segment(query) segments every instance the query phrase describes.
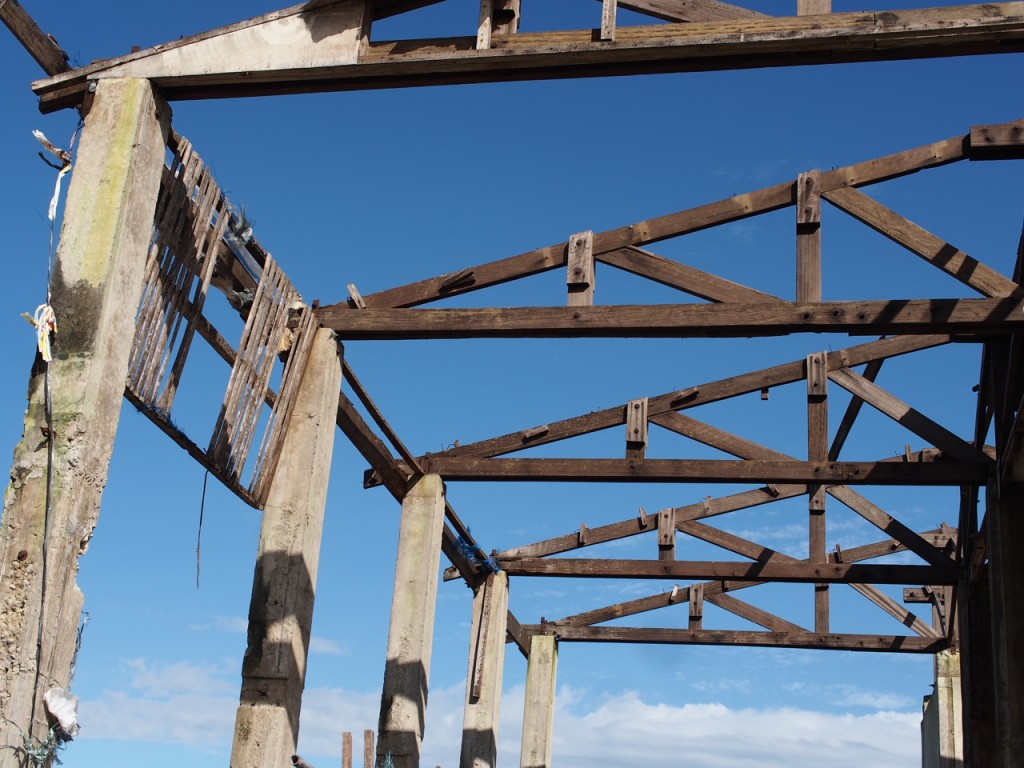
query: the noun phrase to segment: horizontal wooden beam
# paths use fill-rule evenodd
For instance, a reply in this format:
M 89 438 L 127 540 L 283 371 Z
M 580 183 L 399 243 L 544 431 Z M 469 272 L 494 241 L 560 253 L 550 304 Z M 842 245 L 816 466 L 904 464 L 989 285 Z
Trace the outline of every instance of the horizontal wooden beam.
M 613 42 L 597 40 L 592 29 L 495 36 L 489 49 L 478 50 L 475 37 L 373 43 L 359 48 L 357 60 L 337 64 L 325 63 L 312 56 L 314 64 L 243 72 L 226 57 L 178 72 L 160 70 L 160 58 L 210 39 L 216 32 L 174 42 L 87 67 L 34 84 L 44 112 L 80 104 L 90 77 L 151 77 L 167 99 L 195 99 L 507 81 L 877 61 L 1024 51 L 1024 2 L 1004 2 L 953 7 L 836 14 L 812 17 L 765 17 L 686 24 L 622 27 Z M 300 62 L 306 49 L 313 53 L 317 43 L 311 24 L 308 41 L 291 43 Z
M 1018 159 L 1024 156 L 1024 118 L 1013 122 L 993 125 L 972 126 L 970 132 L 970 159 L 976 160 Z
M 956 583 L 960 571 L 954 564 L 941 568 L 930 565 L 851 564 L 839 563 L 718 561 L 546 558 L 530 558 L 509 561 L 499 560 L 499 566 L 511 576 L 696 580 L 734 580 L 759 582 L 905 584 L 951 585 Z
M 864 334 L 979 334 L 1012 333 L 1024 330 L 1024 301 L 1018 298 L 1000 299 L 914 299 L 811 303 L 779 302 L 739 304 L 624 305 L 583 307 L 464 308 L 440 309 L 366 309 L 359 312 L 326 308 L 318 310 L 321 323 L 346 340 L 448 339 L 465 338 L 579 338 L 602 337 L 689 338 L 751 337 L 806 332 Z
M 821 634 L 806 632 L 776 632 L 674 629 L 658 628 L 576 626 L 544 624 L 540 625 L 524 625 L 523 629 L 526 634 L 553 634 L 562 642 L 589 642 L 690 645 L 716 645 L 778 647 L 831 650 L 916 653 L 936 653 L 948 647 L 946 638 L 845 634 Z
M 690 22 L 715 21 L 733 19 L 752 18 L 767 15 L 756 11 L 718 0 L 619 0 L 618 7 L 673 22 Z

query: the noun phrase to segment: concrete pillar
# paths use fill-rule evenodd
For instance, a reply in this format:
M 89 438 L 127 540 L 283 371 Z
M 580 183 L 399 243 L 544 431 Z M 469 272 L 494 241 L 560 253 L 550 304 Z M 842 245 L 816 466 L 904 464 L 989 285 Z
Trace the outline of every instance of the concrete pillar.
M 508 575 L 500 571 L 489 575 L 474 597 L 463 733 L 460 763 L 460 768 L 495 768 L 497 761 L 498 735 L 503 678 L 509 589 Z
M 935 656 L 935 689 L 932 695 L 926 699 L 922 727 L 922 768 L 963 768 L 962 718 L 960 666 L 960 654 L 955 651 L 943 651 Z
M 992 681 L 995 748 L 992 756 L 994 768 L 1019 768 L 1024 765 L 1024 637 L 1024 567 L 1021 562 L 1021 553 L 1024 549 L 1024 483 L 1003 483 L 997 488 L 990 488 L 986 515 L 990 578 L 993 676 Z
M 521 755 L 521 768 L 551 768 L 558 649 L 556 637 L 536 635 L 531 638 L 525 698 Z
M 377 763 L 381 766 L 389 755 L 395 768 L 418 768 L 421 742 L 424 733 L 438 580 L 440 565 L 440 549 L 445 507 L 443 482 L 438 475 L 425 475 L 412 481 L 403 503 L 395 581 L 379 726 Z
M 121 408 L 130 349 L 166 149 L 171 112 L 145 79 L 100 79 L 84 127 L 71 180 L 50 294 L 59 332 L 53 339 L 53 360 L 48 365 L 37 355 L 31 374 L 24 435 L 16 448 L 0 531 L 0 720 L 0 767 L 23 765 L 22 732 L 43 741 L 49 729 L 41 695 L 51 687 L 67 687 L 84 597 L 76 583 L 79 557 L 85 552 L 97 522 Z M 50 391 L 51 424 L 46 417 L 46 390 Z M 31 337 L 23 339 L 27 356 Z
M 990 593 L 987 572 L 983 570 L 973 580 L 963 580 L 958 591 L 958 617 L 960 624 L 961 677 L 963 720 L 962 728 L 964 757 L 964 768 L 988 768 L 992 765 L 993 737 L 993 718 L 991 638 L 991 620 L 989 608 Z
M 317 332 L 301 382 L 279 460 L 265 504 L 249 614 L 248 645 L 243 662 L 241 696 L 237 714 L 231 761 L 232 768 L 257 768 L 274 765 L 289 765 L 297 746 L 300 710 L 310 636 L 323 523 L 341 381 L 341 364 L 334 333 L 323 328 Z

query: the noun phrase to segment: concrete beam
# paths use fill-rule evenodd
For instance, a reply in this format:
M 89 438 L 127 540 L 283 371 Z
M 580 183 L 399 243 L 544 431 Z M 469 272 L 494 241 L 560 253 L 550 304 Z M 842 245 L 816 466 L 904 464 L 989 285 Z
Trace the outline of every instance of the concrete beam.
M 377 754 L 378 764 L 383 764 L 389 755 L 395 768 L 418 768 L 420 749 L 425 727 L 429 675 L 440 564 L 440 547 L 445 508 L 443 483 L 439 475 L 425 475 L 412 480 L 403 503 L 395 581 L 379 727 Z
M 460 764 L 460 768 L 492 768 L 496 766 L 506 638 L 509 583 L 507 574 L 501 571 L 488 575 L 474 597 L 465 711 Z
M 552 760 L 552 749 L 558 650 L 557 640 L 554 636 L 534 635 L 531 639 L 525 697 L 521 754 L 521 768 L 550 768 Z
M 49 727 L 41 696 L 50 687 L 67 687 L 84 597 L 76 583 L 79 557 L 85 552 L 96 525 L 120 414 L 130 349 L 166 149 L 170 111 L 145 80 L 110 80 L 99 85 L 83 132 L 71 182 L 49 301 L 55 311 L 59 332 L 53 339 L 54 359 L 48 365 L 38 355 L 32 370 L 24 435 L 16 448 L 0 531 L 0 578 L 4 586 L 0 603 L 0 766 L 11 767 L 24 764 L 22 732 L 44 741 Z M 51 416 L 47 418 L 47 389 Z
M 297 747 L 301 701 L 310 637 L 323 524 L 332 455 L 342 367 L 334 334 L 327 329 L 318 330 L 302 378 L 279 460 L 265 505 L 249 614 L 248 645 L 243 663 L 241 697 L 237 711 L 231 765 L 241 767 L 288 764 Z

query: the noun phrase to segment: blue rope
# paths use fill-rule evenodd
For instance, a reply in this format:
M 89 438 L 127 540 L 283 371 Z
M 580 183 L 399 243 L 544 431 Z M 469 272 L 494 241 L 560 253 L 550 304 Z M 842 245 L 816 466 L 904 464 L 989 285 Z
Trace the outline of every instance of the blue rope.
M 481 557 L 482 551 L 477 547 L 471 546 L 461 535 L 456 542 L 460 551 L 467 560 L 483 569 L 488 573 L 494 573 L 500 571 L 500 568 L 495 557 Z

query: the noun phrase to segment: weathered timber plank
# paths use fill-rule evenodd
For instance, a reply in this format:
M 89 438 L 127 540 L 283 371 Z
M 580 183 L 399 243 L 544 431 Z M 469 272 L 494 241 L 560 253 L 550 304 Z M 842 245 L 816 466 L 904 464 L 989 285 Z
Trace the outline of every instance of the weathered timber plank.
M 425 472 L 438 474 L 450 481 L 507 481 L 562 482 L 583 481 L 608 482 L 741 482 L 752 483 L 783 482 L 825 483 L 831 485 L 861 484 L 876 485 L 973 485 L 986 483 L 992 474 L 986 466 L 946 461 L 935 463 L 754 461 L 650 459 L 642 460 L 612 459 L 481 459 L 469 457 L 426 457 L 421 464 Z
M 807 356 L 807 456 L 809 461 L 827 461 L 829 447 L 828 424 L 828 376 L 827 357 L 825 352 L 818 352 Z M 812 563 L 828 562 L 826 535 L 826 500 L 825 487 L 819 483 L 808 487 L 808 505 L 809 537 L 808 560 Z M 815 632 L 828 633 L 830 626 L 830 597 L 827 584 L 815 584 L 814 600 Z M 814 205 L 820 205 L 820 201 L 816 200 Z
M 818 302 L 822 300 L 821 229 L 821 214 L 820 169 L 799 174 L 796 183 L 797 197 L 796 212 L 796 300 L 800 302 Z
M 795 559 L 770 548 L 756 543 L 731 533 L 694 521 L 684 521 L 678 524 L 679 530 L 688 534 L 732 552 L 762 563 L 775 562 L 799 562 Z
M 936 638 L 943 635 L 915 614 L 904 607 L 880 590 L 870 585 L 862 584 L 850 584 L 853 589 L 881 608 L 917 634 L 923 637 Z
M 598 261 L 713 302 L 754 302 L 781 300 L 774 296 L 633 246 L 606 251 L 597 257 Z
M 526 439 L 522 430 L 462 446 L 427 456 L 474 456 L 482 458 L 502 455 L 529 447 L 550 443 L 625 424 L 625 404 L 546 424 L 544 432 Z M 686 409 L 757 391 L 765 387 L 779 386 L 801 380 L 804 372 L 804 361 L 798 360 L 769 368 L 692 387 L 692 395 L 684 400 L 677 400 L 678 390 L 649 398 L 648 413 L 653 421 L 655 416 L 679 409 Z M 830 370 L 847 366 L 855 366 L 949 343 L 951 339 L 947 336 L 925 336 L 883 339 L 829 353 L 828 362 Z
M 827 14 L 832 12 L 832 0 L 798 0 L 798 15 L 806 15 Z
M 56 43 L 55 39 L 45 33 L 17 0 L 6 0 L 0 4 L 0 19 L 25 48 L 46 74 L 53 76 L 70 70 L 68 54 Z
M 847 369 L 842 369 L 829 372 L 828 377 L 837 384 L 874 407 L 915 434 L 928 441 L 947 455 L 960 461 L 989 465 L 993 462 L 982 452 L 955 434 L 925 416 L 874 383 L 854 371 Z
M 813 25 L 804 17 L 761 17 L 700 23 L 626 27 L 619 30 L 614 45 L 595 39 L 591 30 L 497 36 L 488 50 L 476 50 L 476 37 L 374 43 L 360 51 L 357 63 L 335 64 L 314 59 L 312 64 L 250 72 L 228 63 L 208 65 L 205 71 L 166 72 L 154 82 L 171 99 L 188 99 L 522 80 L 728 69 L 822 63 L 835 63 L 1011 52 L 1024 50 L 1024 3 L 1012 2 L 968 6 L 815 16 Z M 87 76 L 150 77 L 156 60 L 169 51 L 196 46 L 241 25 L 226 28 L 107 61 L 35 84 L 45 111 L 78 105 L 84 93 Z M 316 44 L 311 35 L 309 42 L 294 45 L 297 60 Z
M 718 0 L 620 0 L 619 7 L 667 21 L 676 22 L 697 22 L 749 18 L 767 15 L 762 13 Z
M 738 562 L 645 560 L 546 558 L 499 561 L 500 566 L 512 576 L 605 578 L 695 580 L 737 580 L 808 583 L 926 584 L 942 585 L 955 584 L 958 577 L 958 569 L 952 565 L 942 568 L 929 565 L 902 565 L 784 562 Z
M 1020 295 L 1021 287 L 1011 280 L 875 200 L 855 188 L 846 187 L 827 192 L 824 197 L 842 210 L 894 242 L 904 247 L 983 295 L 992 298 L 998 298 Z
M 357 312 L 326 307 L 319 310 L 321 322 L 345 339 L 370 340 L 485 338 L 591 338 L 595 337 L 696 338 L 744 337 L 809 332 L 864 334 L 977 334 L 1014 333 L 1024 329 L 1024 302 L 1019 298 L 999 299 L 913 299 L 809 303 L 774 302 L 758 304 L 664 305 L 641 306 L 635 305 L 576 307 L 411 309 L 365 309 Z
M 1011 159 L 1024 157 L 1024 119 L 1013 122 L 995 125 L 972 126 L 969 133 L 970 146 L 969 153 L 970 159 Z
M 837 429 L 828 453 L 828 459 L 832 461 L 838 460 L 850 432 L 865 402 L 855 394 L 851 399 L 845 411 L 842 419 Z M 867 365 L 862 376 L 867 381 L 874 382 L 878 375 L 885 360 L 876 360 Z
M 561 642 L 594 642 L 689 645 L 719 645 L 776 647 L 833 650 L 917 653 L 935 653 L 949 647 L 946 638 L 927 638 L 912 636 L 861 635 L 855 634 L 821 634 L 805 632 L 776 632 L 672 629 L 654 628 L 574 626 L 545 624 L 524 626 L 525 633 L 555 634 Z
M 786 620 L 776 615 L 727 594 L 704 594 L 705 600 L 737 616 L 774 632 L 807 632 L 806 628 Z

